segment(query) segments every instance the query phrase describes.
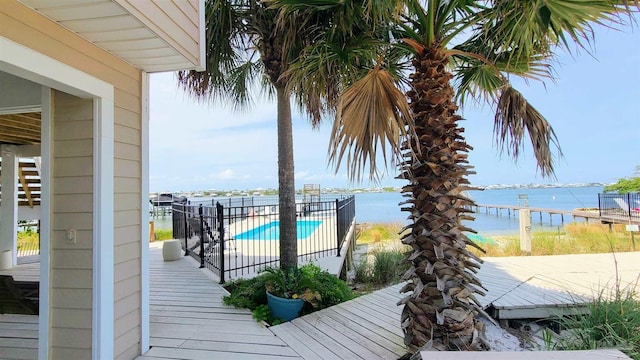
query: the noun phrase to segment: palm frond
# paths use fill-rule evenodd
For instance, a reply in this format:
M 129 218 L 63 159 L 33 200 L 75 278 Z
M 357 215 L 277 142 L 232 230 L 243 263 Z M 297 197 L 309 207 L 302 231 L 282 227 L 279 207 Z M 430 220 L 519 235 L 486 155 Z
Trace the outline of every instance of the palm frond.
M 504 78 L 500 72 L 496 71 L 495 66 L 474 62 L 469 64 L 457 66 L 457 71 L 454 78 L 454 82 L 456 87 L 456 100 L 459 101 L 461 106 L 465 105 L 467 99 L 472 99 L 487 102 L 492 102 L 497 99 L 497 95 L 504 82 Z
M 507 79 L 508 74 L 516 75 L 526 80 L 533 80 L 542 81 L 546 79 L 552 79 L 551 66 L 547 61 L 548 57 L 541 54 L 534 54 L 528 58 L 509 62 L 510 54 L 503 54 L 497 57 L 492 61 L 480 55 L 481 51 L 468 52 L 462 51 L 451 50 L 455 70 L 456 98 L 463 107 L 467 98 L 492 103 L 496 101 L 501 90 Z
M 343 93 L 340 106 L 334 123 L 329 146 L 329 162 L 335 166 L 336 172 L 339 170 L 346 152 L 347 158 L 347 169 L 348 177 L 358 182 L 362 181 L 362 176 L 366 167 L 369 166 L 369 179 L 373 181 L 379 180 L 379 171 L 376 161 L 379 149 L 386 165 L 389 154 L 391 162 L 396 161 L 400 155 L 402 138 L 414 133 L 412 126 L 411 113 L 406 97 L 397 87 L 391 75 L 386 71 L 376 67 L 365 76 L 350 87 Z M 391 145 L 388 151 L 386 144 Z
M 237 66 L 228 73 L 228 83 L 230 91 L 229 96 L 233 97 L 233 105 L 236 110 L 240 110 L 246 105 L 251 104 L 251 99 L 250 94 L 257 84 L 258 80 L 262 77 L 263 69 L 262 63 L 258 61 L 246 61 L 246 62 Z M 262 88 L 269 88 L 273 86 L 270 84 L 262 84 Z
M 193 71 L 178 71 L 178 83 L 189 95 L 201 101 L 216 100 L 227 98 L 244 100 L 248 99 L 248 94 L 233 94 L 234 88 L 228 76 L 232 72 L 247 61 L 245 38 L 243 31 L 244 26 L 237 8 L 230 1 L 210 0 L 206 2 L 205 13 L 207 27 L 205 31 L 206 45 L 205 51 L 206 55 L 206 70 L 201 72 Z
M 503 89 L 497 104 L 494 127 L 494 134 L 497 146 L 501 153 L 505 152 L 514 159 L 518 157 L 523 147 L 522 143 L 526 130 L 531 141 L 538 168 L 544 177 L 554 177 L 554 157 L 551 151 L 551 145 L 555 146 L 558 152 L 558 157 L 563 155 L 556 135 L 548 121 L 526 100 L 522 94 L 509 85 Z
M 534 1 L 520 0 L 506 1 L 492 0 L 490 6 L 477 13 L 474 21 L 478 26 L 479 31 L 475 35 L 477 41 L 494 54 L 510 54 L 509 63 L 528 58 L 534 54 L 549 54 L 554 47 L 559 46 L 569 51 L 571 46 L 575 45 L 589 51 L 593 38 L 593 24 L 608 24 L 621 22 L 621 14 L 629 14 L 633 11 L 638 9 L 638 1 L 594 0 L 586 1 L 570 0 L 556 0 Z

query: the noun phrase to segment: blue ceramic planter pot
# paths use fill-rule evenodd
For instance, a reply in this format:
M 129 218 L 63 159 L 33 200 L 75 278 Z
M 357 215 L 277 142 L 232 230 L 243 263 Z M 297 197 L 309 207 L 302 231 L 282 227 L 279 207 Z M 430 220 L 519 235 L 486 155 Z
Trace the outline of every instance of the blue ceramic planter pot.
M 268 305 L 273 315 L 278 318 L 288 321 L 292 320 L 298 317 L 302 308 L 304 304 L 304 299 L 290 299 L 282 298 L 275 296 L 268 292 L 267 293 L 267 299 Z

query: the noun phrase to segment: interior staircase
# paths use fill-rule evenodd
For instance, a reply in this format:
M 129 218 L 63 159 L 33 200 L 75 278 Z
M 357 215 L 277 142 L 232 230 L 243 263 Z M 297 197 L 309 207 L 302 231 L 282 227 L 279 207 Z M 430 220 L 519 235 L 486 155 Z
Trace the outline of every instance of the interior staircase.
M 41 202 L 41 188 L 40 165 L 40 157 L 34 157 L 30 158 L 19 158 L 18 178 L 19 182 L 18 195 L 18 202 L 19 206 L 28 206 L 32 208 L 35 206 L 39 206 Z M 0 180 L 2 175 L 2 162 L 0 157 Z M 0 198 L 2 190 L 0 186 Z

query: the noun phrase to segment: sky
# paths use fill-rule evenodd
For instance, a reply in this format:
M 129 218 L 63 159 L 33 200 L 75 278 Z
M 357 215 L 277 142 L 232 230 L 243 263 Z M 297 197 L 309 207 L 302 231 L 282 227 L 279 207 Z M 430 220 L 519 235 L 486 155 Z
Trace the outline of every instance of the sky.
M 535 160 L 529 142 L 517 162 L 498 152 L 493 136 L 493 112 L 491 107 L 469 102 L 461 113 L 465 120 L 460 123 L 465 129 L 466 140 L 473 148 L 468 157 L 477 174 L 469 176 L 472 185 L 552 183 L 562 184 L 595 182 L 610 183 L 633 174 L 640 162 L 640 23 L 619 30 L 599 26 L 595 32 L 595 42 L 591 54 L 573 48 L 571 53 L 559 52 L 554 69 L 557 80 L 543 83 L 511 79 L 514 85 L 547 119 L 554 129 L 561 145 L 563 157 L 556 160 L 556 179 L 543 178 L 536 169 Z M 156 73 L 150 77 L 150 186 L 151 192 L 210 190 L 233 190 L 277 188 L 277 140 L 275 100 L 256 98 L 250 109 L 239 112 L 227 104 L 197 102 L 178 88 L 175 73 Z M 325 119 L 319 129 L 312 129 L 308 119 L 293 107 L 293 128 L 296 189 L 306 184 L 320 184 L 321 188 L 401 187 L 406 181 L 395 179 L 398 169 L 388 168 L 380 183 L 351 183 L 343 169 L 336 173 L 328 164 L 327 152 L 332 119 Z

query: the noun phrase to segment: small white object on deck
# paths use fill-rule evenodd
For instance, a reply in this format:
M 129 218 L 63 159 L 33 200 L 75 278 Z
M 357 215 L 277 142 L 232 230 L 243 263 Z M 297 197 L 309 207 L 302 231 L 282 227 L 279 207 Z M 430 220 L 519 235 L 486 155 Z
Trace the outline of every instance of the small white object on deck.
M 166 240 L 163 244 L 162 252 L 164 261 L 172 261 L 180 259 L 182 254 L 182 251 L 179 240 Z
M 9 269 L 13 267 L 13 255 L 11 250 L 3 250 L 5 251 L 0 251 L 0 270 Z

